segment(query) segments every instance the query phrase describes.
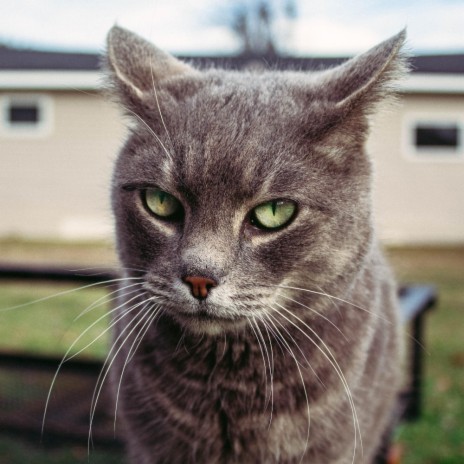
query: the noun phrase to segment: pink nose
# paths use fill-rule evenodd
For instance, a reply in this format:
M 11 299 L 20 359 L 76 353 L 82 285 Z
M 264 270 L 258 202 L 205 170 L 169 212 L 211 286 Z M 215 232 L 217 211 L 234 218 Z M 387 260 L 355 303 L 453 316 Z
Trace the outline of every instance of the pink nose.
M 217 282 L 209 278 L 198 276 L 188 276 L 183 278 L 184 282 L 190 285 L 193 296 L 198 299 L 205 299 L 208 295 L 208 291 L 213 287 L 217 286 Z

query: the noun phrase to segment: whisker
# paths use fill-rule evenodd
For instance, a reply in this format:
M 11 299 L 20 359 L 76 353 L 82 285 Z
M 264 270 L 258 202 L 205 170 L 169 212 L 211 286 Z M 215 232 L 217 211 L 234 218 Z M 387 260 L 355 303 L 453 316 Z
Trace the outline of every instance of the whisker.
M 135 116 L 149 131 L 155 138 L 161 146 L 168 157 L 172 162 L 173 160 L 172 156 L 163 143 L 156 133 L 154 131 L 143 118 L 133 111 L 128 108 L 124 109 L 129 112 Z
M 62 358 L 56 370 L 50 385 L 45 403 L 42 421 L 41 433 L 43 437 L 44 432 L 46 417 L 53 389 L 60 371 L 64 363 L 74 358 L 94 343 L 106 333 L 118 322 L 124 317 L 134 310 L 134 306 L 125 310 L 120 317 L 116 319 L 102 332 L 91 342 L 77 352 L 70 356 L 69 354 L 82 337 L 92 328 L 102 320 L 108 317 L 108 315 L 118 310 L 127 303 L 124 303 L 101 316 L 89 326 L 75 339 Z M 134 297 L 127 302 L 129 302 L 138 297 Z
M 151 309 L 149 310 L 154 309 L 152 310 L 157 312 L 156 313 L 148 326 L 148 328 L 142 333 L 140 337 L 138 335 L 135 339 L 139 338 L 137 345 L 130 356 L 129 360 L 127 361 L 129 362 L 131 361 L 138 350 L 141 343 L 147 332 L 149 327 L 154 323 L 157 317 L 161 316 L 162 313 L 166 311 L 162 308 L 159 303 L 156 307 L 149 308 Z
M 290 286 L 280 285 L 272 285 L 268 284 L 263 286 L 279 288 L 295 290 L 306 292 L 318 295 L 325 296 L 333 300 L 339 301 L 367 313 L 384 321 L 392 325 L 392 322 L 381 315 L 367 309 L 354 303 L 344 299 L 329 294 L 325 292 L 321 292 L 302 288 Z
M 99 334 L 94 340 L 74 354 L 68 357 L 64 358 L 64 362 L 68 361 L 74 358 L 84 351 L 104 335 L 116 325 L 120 321 L 133 311 L 133 310 L 138 308 L 140 304 L 136 304 L 124 310 L 118 317 L 117 317 L 111 321 L 110 325 Z M 99 318 L 86 329 L 80 335 L 73 343 L 70 348 L 71 350 L 74 345 L 78 342 L 83 335 L 95 325 L 103 319 L 108 317 L 108 315 L 119 310 L 122 307 L 139 297 L 139 295 L 137 295 L 132 298 L 106 313 Z
M 150 297 L 149 299 L 136 304 L 135 307 L 142 307 L 142 315 L 139 319 L 135 318 L 126 325 L 113 343 L 108 353 L 97 380 L 91 402 L 90 418 L 88 440 L 88 451 L 90 454 L 90 446 L 92 442 L 92 428 L 97 406 L 105 381 L 116 358 L 128 339 L 137 328 L 145 319 L 149 313 L 145 312 L 145 310 L 148 306 L 150 302 Z M 124 336 L 125 333 L 133 323 L 134 325 L 122 342 L 114 354 L 112 355 L 113 351 L 116 347 L 119 340 Z M 111 362 L 109 360 L 111 355 Z
M 283 294 L 279 294 L 279 296 L 291 301 L 307 309 L 316 314 L 327 322 L 331 325 L 343 336 L 346 341 L 348 341 L 347 337 L 344 334 L 332 321 L 325 316 L 319 312 L 300 302 L 294 299 Z
M 118 406 L 121 386 L 125 370 L 130 361 L 132 360 L 138 349 L 144 337 L 152 324 L 156 318 L 162 312 L 160 306 L 152 306 L 147 313 L 146 321 L 143 325 L 134 339 L 132 343 L 122 369 L 117 389 L 115 404 L 114 415 L 114 433 L 116 436 L 116 427 Z M 151 311 L 152 315 L 149 315 Z
M 100 272 L 95 272 L 93 275 L 97 276 L 100 275 L 107 273 L 108 271 L 112 272 L 112 270 L 105 267 L 99 266 L 89 266 L 91 267 L 74 268 L 70 270 L 73 272 L 81 272 L 95 270 L 100 270 Z M 123 266 L 119 264 L 117 266 L 118 271 L 125 270 L 140 272 L 144 274 L 149 271 L 146 269 Z
M 171 147 L 173 144 L 170 135 L 164 120 L 161 110 L 157 93 L 153 72 L 153 62 L 151 62 L 151 66 L 150 68 L 152 81 L 152 85 L 158 110 L 162 124 L 165 130 L 167 136 L 171 144 Z
M 112 279 L 100 282 L 89 284 L 76 288 L 70 289 L 60 292 L 44 297 L 25 303 L 18 305 L 6 308 L 0 309 L 0 312 L 3 312 L 15 310 L 25 307 L 53 299 L 58 297 L 67 295 L 77 291 L 79 291 L 95 287 L 104 286 L 110 286 L 107 284 L 115 284 L 127 280 L 141 280 L 141 278 L 135 277 L 129 277 L 127 278 L 122 278 Z
M 98 299 L 82 311 L 72 322 L 75 322 L 86 314 L 90 313 L 94 309 L 104 304 L 107 304 L 118 299 L 121 292 L 129 288 L 136 286 L 142 287 L 144 283 L 136 283 L 127 286 L 118 288 L 111 292 L 106 294 Z M 139 289 L 136 289 L 129 292 L 125 292 L 124 295 L 126 297 L 139 291 Z M 108 298 L 115 293 L 117 296 L 112 298 Z
M 270 428 L 272 423 L 274 408 L 274 368 L 275 368 L 273 351 L 272 346 L 272 342 L 269 331 L 270 329 L 265 319 L 260 319 L 260 321 L 263 325 L 266 331 L 267 337 L 269 342 L 270 362 L 268 358 L 269 365 L 270 377 L 270 396 L 271 408 L 268 428 Z
M 185 339 L 186 334 L 186 330 L 183 326 L 182 328 L 182 332 L 181 336 L 180 336 L 175 349 L 174 352 L 174 354 L 177 354 L 180 349 L 181 346 Z
M 265 395 L 266 399 L 265 404 L 265 411 L 267 408 L 270 402 L 272 406 L 273 397 L 273 375 L 271 363 L 271 359 L 269 353 L 265 340 L 254 316 L 252 316 L 250 322 L 255 325 L 257 335 L 261 340 L 262 347 L 264 348 L 264 354 L 262 351 L 265 374 Z M 268 378 L 266 372 L 267 368 L 264 356 L 265 352 L 269 370 L 270 382 L 270 391 L 268 394 Z M 271 408 L 271 421 L 272 419 L 272 407 Z
M 325 292 L 319 285 L 315 285 L 316 288 L 320 291 L 326 296 L 327 296 L 332 304 L 333 307 L 340 312 L 340 308 L 339 307 L 335 302 L 334 300 L 330 298 L 330 295 Z
M 289 345 L 282 336 L 282 340 L 288 352 L 294 361 L 297 368 L 303 389 L 304 394 L 306 402 L 307 416 L 308 424 L 307 428 L 307 432 L 305 446 L 305 450 L 302 454 L 300 460 L 300 464 L 304 457 L 309 446 L 311 416 L 309 403 L 309 399 L 303 375 L 300 368 L 300 364 L 297 359 L 293 351 Z M 277 327 L 273 324 L 273 325 L 278 332 Z M 272 316 L 269 313 L 268 316 Z M 275 320 L 280 324 L 279 321 Z
M 330 349 L 318 334 L 313 329 L 297 316 L 285 308 L 281 304 L 276 303 L 279 307 L 297 320 L 315 336 L 327 352 L 327 353 L 303 330 L 296 324 L 275 308 L 270 307 L 305 336 L 324 356 L 335 370 L 343 385 L 349 401 L 352 412 L 355 431 L 354 444 L 354 450 L 353 463 L 356 452 L 357 442 L 357 433 L 359 433 L 361 451 L 362 453 L 362 440 L 359 422 L 352 394 L 347 381 L 339 365 Z
M 270 314 L 266 314 L 265 317 L 269 318 L 271 317 L 278 322 L 281 327 L 298 350 L 303 358 L 307 367 L 311 370 L 315 377 L 319 382 L 319 383 L 325 387 L 324 383 L 320 377 L 316 372 L 309 361 L 297 342 L 290 332 L 281 322 L 277 320 Z M 281 334 L 279 330 L 279 334 L 285 344 L 289 344 Z M 278 330 L 277 328 L 273 323 L 274 329 Z M 273 309 L 271 306 L 270 308 L 272 311 Z M 299 364 L 303 367 L 305 365 Z M 271 320 L 268 321 L 272 322 Z

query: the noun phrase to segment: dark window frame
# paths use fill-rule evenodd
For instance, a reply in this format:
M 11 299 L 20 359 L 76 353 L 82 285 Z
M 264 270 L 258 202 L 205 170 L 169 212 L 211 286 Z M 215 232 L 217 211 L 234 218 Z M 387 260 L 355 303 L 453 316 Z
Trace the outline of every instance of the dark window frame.
M 441 124 L 417 123 L 414 128 L 414 143 L 417 150 L 439 150 L 443 149 L 447 150 L 458 151 L 461 145 L 462 131 L 458 123 Z
M 443 112 L 436 115 L 421 112 L 407 114 L 403 121 L 403 127 L 402 148 L 403 152 L 408 159 L 412 161 L 437 162 L 441 161 L 446 162 L 464 161 L 464 115 L 454 111 L 450 111 L 449 114 Z
M 7 116 L 9 125 L 35 124 L 39 124 L 42 117 L 40 105 L 37 102 L 23 103 L 12 102 L 7 109 Z
M 0 136 L 17 138 L 26 137 L 39 137 L 48 136 L 51 132 L 53 128 L 53 100 L 51 96 L 46 94 L 24 93 L 13 93 L 0 95 Z

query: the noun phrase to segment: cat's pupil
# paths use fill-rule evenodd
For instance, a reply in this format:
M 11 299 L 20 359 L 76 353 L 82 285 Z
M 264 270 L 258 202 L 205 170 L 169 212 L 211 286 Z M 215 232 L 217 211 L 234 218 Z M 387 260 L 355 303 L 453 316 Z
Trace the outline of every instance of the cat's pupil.
M 276 215 L 277 205 L 277 201 L 273 201 L 272 204 L 272 211 L 274 216 Z
M 182 212 L 182 207 L 179 201 L 175 197 L 164 191 L 154 188 L 150 188 L 142 191 L 144 202 L 150 213 L 153 213 L 155 216 L 167 219 L 178 219 Z
M 266 230 L 277 230 L 289 224 L 294 217 L 297 209 L 295 202 L 288 200 L 273 200 L 259 205 L 253 209 L 251 219 L 252 224 L 261 229 Z

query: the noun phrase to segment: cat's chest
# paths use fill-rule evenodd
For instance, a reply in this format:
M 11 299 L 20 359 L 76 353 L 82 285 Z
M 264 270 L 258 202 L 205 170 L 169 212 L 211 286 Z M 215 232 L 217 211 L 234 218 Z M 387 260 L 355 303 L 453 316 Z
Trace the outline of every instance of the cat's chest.
M 190 441 L 201 443 L 214 454 L 216 446 L 222 456 L 230 456 L 231 463 L 243 455 L 249 459 L 252 454 L 256 458 L 255 462 L 274 462 L 270 455 L 281 456 L 288 452 L 286 445 L 290 436 L 293 443 L 305 443 L 307 427 L 307 405 L 300 379 L 292 388 L 288 388 L 288 384 L 272 379 L 268 365 L 264 374 L 263 360 L 260 356 L 259 362 L 262 369 L 256 369 L 256 365 L 251 366 L 242 359 L 243 365 L 231 367 L 220 362 L 212 368 L 198 363 L 181 373 L 182 364 L 174 365 L 164 362 L 144 368 L 143 382 L 146 388 L 147 402 L 154 416 L 160 419 L 164 430 L 170 430 Z M 295 448 L 290 454 L 303 451 Z M 159 431 L 153 430 L 156 435 Z
M 143 386 L 149 401 L 157 404 L 161 402 L 168 415 L 175 409 L 179 411 L 192 411 L 193 415 L 214 422 L 220 417 L 234 423 L 259 422 L 267 425 L 271 416 L 278 413 L 289 414 L 304 409 L 308 402 L 317 402 L 325 391 L 323 382 L 308 364 L 302 347 L 298 354 L 286 352 L 277 346 L 259 344 L 250 339 L 230 340 L 226 339 L 198 346 L 186 344 L 181 340 L 175 347 L 164 340 L 159 340 L 149 348 L 149 355 L 144 356 L 137 367 L 139 382 Z M 321 366 L 321 376 L 325 369 Z
M 150 419 L 144 426 L 150 423 L 150 440 L 172 443 L 173 448 L 178 447 L 181 440 L 188 447 L 192 443 L 201 444 L 202 449 L 210 449 L 212 454 L 199 463 L 214 456 L 233 456 L 229 462 L 234 462 L 242 456 L 246 456 L 249 462 L 298 462 L 307 444 L 308 418 L 312 419 L 312 441 L 317 435 L 324 444 L 328 435 L 326 416 L 329 409 L 323 406 L 328 401 L 326 385 L 321 381 L 326 369 L 307 353 L 304 345 L 300 345 L 301 353 L 294 348 L 292 353 L 276 345 L 264 347 L 248 339 L 232 340 L 225 338 L 223 342 L 193 344 L 191 340 L 185 340 L 175 337 L 175 344 L 160 335 L 145 345 L 143 356 L 135 357 L 127 381 L 131 383 L 132 397 L 136 395 L 142 400 L 146 414 Z M 349 408 L 345 404 L 336 406 L 344 410 L 349 418 Z M 308 365 L 308 361 L 315 363 L 312 370 Z

